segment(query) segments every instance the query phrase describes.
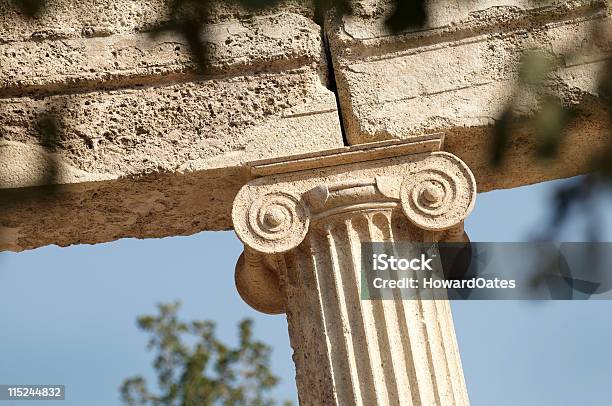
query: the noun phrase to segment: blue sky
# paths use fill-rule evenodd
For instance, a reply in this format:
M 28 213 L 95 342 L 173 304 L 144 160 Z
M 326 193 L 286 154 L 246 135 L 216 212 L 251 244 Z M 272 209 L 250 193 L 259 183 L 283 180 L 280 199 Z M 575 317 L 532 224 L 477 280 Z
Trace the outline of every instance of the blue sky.
M 140 374 L 154 382 L 155 378 L 151 364 L 153 354 L 145 350 L 147 336 L 136 328 L 135 320 L 138 315 L 155 313 L 155 303 L 180 299 L 183 304 L 181 316 L 187 319 L 211 319 L 217 322 L 219 336 L 229 342 L 236 342 L 237 322 L 245 316 L 255 319 L 255 336 L 273 346 L 272 368 L 283 380 L 274 393 L 278 399 L 297 399 L 285 317 L 258 314 L 241 301 L 233 286 L 233 269 L 242 247 L 232 232 L 205 232 L 193 236 L 143 240 L 128 239 L 92 246 L 83 245 L 64 248 L 52 246 L 24 252 L 0 254 L 0 384 L 66 384 L 66 405 L 120 405 L 118 388 L 124 378 Z M 598 405 L 611 403 L 612 391 L 609 380 L 612 375 L 612 301 L 541 302 L 453 302 L 454 319 L 469 393 L 472 405 Z M 465 226 L 473 241 L 524 241 L 546 222 L 551 194 L 561 182 L 548 183 L 479 195 L 475 209 Z M 584 224 L 576 219 L 558 237 L 563 240 L 580 240 Z M 602 210 L 602 222 L 607 230 L 612 230 L 612 212 Z M 605 200 L 600 207 L 611 204 Z

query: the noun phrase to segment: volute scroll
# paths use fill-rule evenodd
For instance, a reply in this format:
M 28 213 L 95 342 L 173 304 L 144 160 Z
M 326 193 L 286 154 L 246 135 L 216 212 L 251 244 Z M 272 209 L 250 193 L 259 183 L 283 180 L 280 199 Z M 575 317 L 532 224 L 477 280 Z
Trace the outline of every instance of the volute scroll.
M 267 190 L 261 194 L 244 187 L 239 193 L 235 201 L 232 214 L 235 230 L 241 241 L 247 246 L 259 252 L 268 254 L 281 253 L 296 247 L 302 242 L 308 230 L 310 213 L 308 209 L 300 195 L 295 193 L 279 190 Z
M 445 152 L 437 152 L 432 154 L 420 164 L 417 171 L 405 177 L 400 188 L 400 199 L 403 210 L 408 219 L 419 228 L 430 231 L 443 231 L 461 223 L 469 214 L 473 208 L 476 196 L 476 183 L 472 173 L 465 163 L 455 156 Z

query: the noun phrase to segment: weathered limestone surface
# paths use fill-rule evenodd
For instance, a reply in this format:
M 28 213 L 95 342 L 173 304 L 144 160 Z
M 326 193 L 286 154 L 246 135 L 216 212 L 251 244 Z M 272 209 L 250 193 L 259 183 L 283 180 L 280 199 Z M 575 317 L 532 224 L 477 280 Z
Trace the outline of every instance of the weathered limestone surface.
M 256 309 L 270 313 L 286 312 L 296 372 L 300 405 L 469 405 L 448 301 L 423 288 L 413 298 L 396 296 L 387 300 L 361 300 L 362 243 L 370 241 L 386 242 L 391 255 L 397 241 L 456 241 L 464 236 L 463 221 L 472 209 L 476 195 L 476 183 L 468 167 L 453 155 L 436 151 L 440 144 L 420 140 L 412 152 L 398 149 L 408 144 L 386 145 L 387 157 L 381 157 L 380 152 L 364 149 L 346 159 L 347 151 L 316 161 L 325 166 L 303 170 L 305 158 L 276 165 L 268 163 L 257 165 L 255 173 L 269 173 L 248 183 L 238 192 L 232 215 L 236 232 L 245 245 L 245 252 L 236 269 L 236 283 L 241 296 Z
M 249 176 L 244 162 L 338 147 L 344 145 L 335 98 L 330 85 L 321 27 L 314 22 L 312 4 L 300 0 L 254 14 L 225 1 L 211 9 L 207 31 L 202 34 L 212 65 L 205 76 L 199 75 L 184 38 L 171 30 L 150 34 L 171 17 L 163 1 L 50 1 L 44 14 L 30 20 L 22 17 L 12 0 L 0 1 L 0 249 L 21 250 L 49 244 L 97 243 L 124 237 L 156 237 L 232 228 L 229 214 L 234 196 Z M 444 149 L 465 161 L 474 172 L 480 192 L 586 173 L 590 156 L 608 141 L 609 121 L 598 100 L 594 82 L 610 52 L 609 40 L 586 40 L 594 24 L 611 26 L 604 0 L 557 1 L 543 0 L 431 1 L 429 8 L 431 18 L 425 30 L 391 35 L 383 30 L 385 0 L 362 0 L 355 5 L 356 16 L 327 21 L 326 26 L 347 143 L 354 144 L 440 132 L 445 133 Z M 529 118 L 540 102 L 530 90 L 515 91 L 522 47 L 542 48 L 562 66 L 548 87 L 578 113 L 558 152 L 565 158 L 552 163 L 533 159 L 537 144 L 527 122 L 517 122 L 502 169 L 490 167 L 491 127 L 512 99 L 516 115 Z
M 0 202 L 0 248 L 18 250 L 49 244 L 95 243 L 123 237 L 156 237 L 230 228 L 229 213 L 233 196 L 243 183 L 241 165 L 247 161 L 342 146 L 342 139 L 334 94 L 327 89 L 327 66 L 322 53 L 321 28 L 308 17 L 309 10 L 295 6 L 249 18 L 216 10 L 215 21 L 204 34 L 211 66 L 204 77 L 198 74 L 184 37 L 169 31 L 154 36 L 142 31 L 166 18 L 157 2 L 112 2 L 120 19 L 112 19 L 94 4 L 58 2 L 39 19 L 25 21 L 16 16 L 13 7 L 1 7 L 0 54 L 0 182 L 4 197 Z M 61 185 L 53 188 L 23 189 L 43 185 Z
M 57 0 L 45 2 L 45 7 L 36 18 L 26 19 L 17 4 L 26 2 L 11 0 L 0 0 L 0 43 L 28 40 L 62 39 L 100 37 L 133 32 L 145 32 L 155 30 L 170 20 L 170 2 L 164 0 L 122 1 L 81 0 L 77 2 L 69 0 Z M 253 15 L 252 11 L 244 10 L 236 1 L 229 0 L 220 2 L 210 2 L 208 21 L 213 23 L 240 19 L 250 19 Z M 274 13 L 282 10 L 312 18 L 313 13 L 311 4 L 307 1 L 299 0 L 285 2 L 281 7 L 268 8 L 265 12 Z
M 429 3 L 431 16 L 426 29 L 391 35 L 384 28 L 383 1 L 361 1 L 357 15 L 332 21 L 329 34 L 344 124 L 350 144 L 397 138 L 408 138 L 416 134 L 443 131 L 446 135 L 446 149 L 460 157 L 473 169 L 481 191 L 512 187 L 586 172 L 592 151 L 604 145 L 609 133 L 605 113 L 597 100 L 596 82 L 610 52 L 609 38 L 597 40 L 591 35 L 596 27 L 610 26 L 610 16 L 604 1 L 523 1 L 519 0 L 467 2 L 439 1 Z M 526 124 L 509 143 L 506 166 L 499 171 L 489 167 L 491 146 L 491 127 L 514 99 L 514 111 L 519 116 L 528 116 L 537 109 L 538 101 L 533 92 L 516 89 L 523 49 L 539 48 L 561 66 L 548 86 L 564 103 L 577 109 L 579 113 L 560 150 L 561 162 L 535 162 L 534 153 L 538 142 Z
M 111 88 L 169 83 L 196 79 L 190 51 L 181 35 L 172 31 L 163 31 L 158 33 L 125 33 L 100 37 L 58 39 L 43 41 L 14 41 L 0 45 L 0 53 L 3 61 L 0 80 L 3 84 L 0 95 L 5 96 L 86 90 L 97 87 Z M 206 45 L 211 65 L 207 73 L 225 76 L 247 74 L 253 71 L 269 71 L 276 72 L 322 62 L 319 27 L 306 17 L 287 12 L 270 15 L 258 16 L 242 21 L 231 20 L 208 25 L 200 38 Z

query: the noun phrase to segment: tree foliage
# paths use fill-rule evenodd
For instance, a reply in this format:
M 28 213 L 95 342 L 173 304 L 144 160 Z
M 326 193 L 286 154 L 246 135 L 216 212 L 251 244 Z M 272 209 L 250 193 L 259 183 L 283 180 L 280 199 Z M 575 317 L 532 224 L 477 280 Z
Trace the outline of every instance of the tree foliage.
M 269 395 L 270 390 L 278 384 L 278 378 L 270 371 L 269 364 L 271 351 L 270 347 L 254 338 L 252 332 L 253 322 L 249 319 L 242 320 L 238 327 L 238 345 L 234 348 L 220 341 L 216 335 L 214 322 L 206 320 L 184 321 L 178 317 L 179 302 L 158 305 L 158 314 L 141 316 L 137 321 L 138 327 L 149 334 L 148 349 L 156 353 L 153 366 L 157 374 L 158 393 L 152 392 L 144 378 L 140 376 L 132 377 L 125 380 L 120 389 L 122 401 L 127 405 L 170 405 L 183 406 L 230 405 L 261 406 L 272 405 L 276 403 Z

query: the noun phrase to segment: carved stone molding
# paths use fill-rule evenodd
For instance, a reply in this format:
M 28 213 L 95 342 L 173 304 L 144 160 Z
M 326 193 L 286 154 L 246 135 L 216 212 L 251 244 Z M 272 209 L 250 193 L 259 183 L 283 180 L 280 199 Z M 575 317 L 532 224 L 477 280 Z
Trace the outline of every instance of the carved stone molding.
M 242 298 L 257 310 L 268 313 L 286 313 L 296 366 L 300 404 L 373 404 L 464 405 L 468 403 L 448 302 L 441 300 L 402 300 L 372 301 L 360 299 L 361 243 L 369 241 L 458 241 L 467 239 L 463 230 L 463 221 L 473 208 L 476 192 L 475 180 L 469 168 L 454 155 L 439 151 L 442 140 L 439 136 L 426 136 L 411 142 L 392 142 L 339 150 L 318 155 L 305 155 L 282 161 L 266 161 L 253 164 L 252 171 L 257 177 L 242 188 L 235 199 L 232 216 L 236 233 L 246 248 L 236 267 L 236 284 Z

